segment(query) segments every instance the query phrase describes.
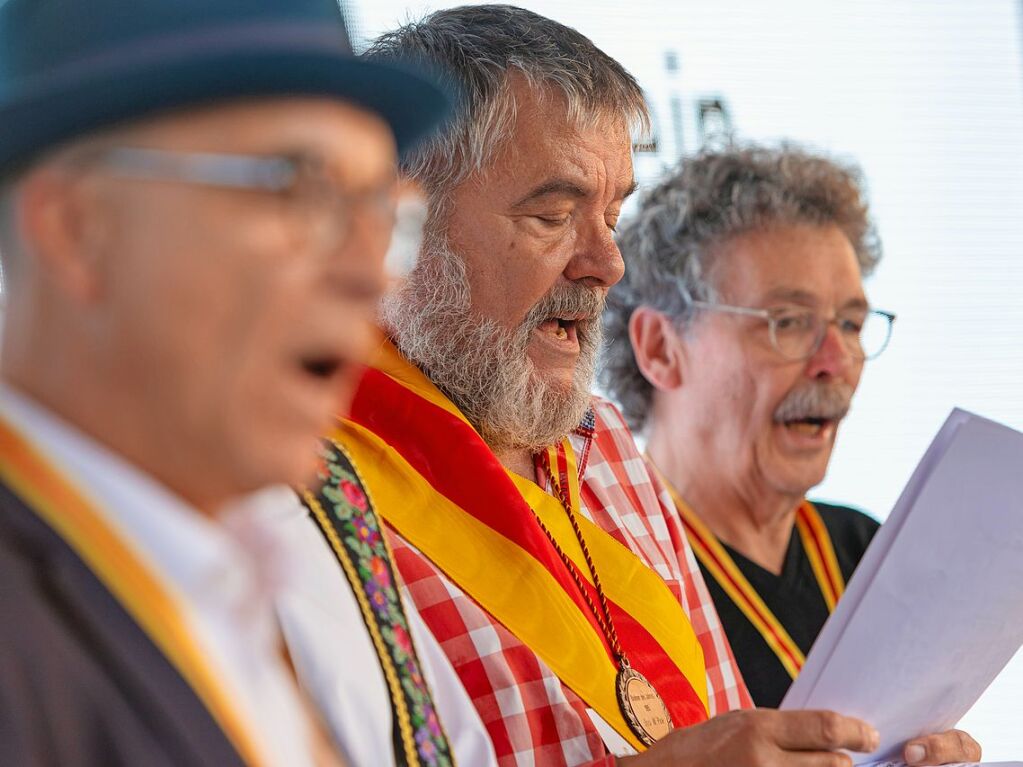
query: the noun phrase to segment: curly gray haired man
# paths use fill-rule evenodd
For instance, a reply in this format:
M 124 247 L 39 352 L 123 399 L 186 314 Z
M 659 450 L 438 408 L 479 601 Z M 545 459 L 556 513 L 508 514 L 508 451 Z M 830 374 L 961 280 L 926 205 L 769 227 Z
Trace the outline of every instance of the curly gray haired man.
M 863 277 L 871 274 L 881 258 L 881 247 L 862 192 L 863 182 L 859 169 L 790 145 L 774 148 L 749 145 L 708 152 L 689 159 L 645 195 L 637 215 L 619 227 L 618 242 L 628 262 L 627 274 L 613 289 L 604 319 L 608 340 L 601 380 L 619 403 L 632 429 L 646 428 L 655 394 L 654 386 L 642 373 L 630 343 L 628 326 L 634 310 L 642 305 L 660 310 L 684 327 L 696 319 L 699 309 L 693 302 L 709 302 L 716 297 L 714 271 L 725 244 L 736 237 L 753 231 L 786 225 L 837 226 L 851 243 Z
M 847 412 L 865 363 L 886 347 L 894 317 L 869 305 L 861 281 L 880 261 L 881 248 L 869 215 L 859 169 L 793 146 L 770 147 L 747 145 L 706 152 L 687 160 L 645 197 L 636 216 L 621 228 L 618 239 L 629 271 L 611 293 L 605 323 L 610 342 L 603 380 L 633 426 L 648 432 L 648 458 L 672 492 L 751 694 L 759 706 L 777 706 L 878 526 L 855 509 L 805 501 L 806 493 L 824 477 L 839 424 Z M 910 764 L 937 757 L 937 742 L 958 741 L 979 752 L 969 736 L 954 732 L 907 744 L 906 759 Z M 733 564 L 741 587 L 725 589 L 719 582 L 721 562 Z M 773 617 L 751 609 L 758 596 Z M 765 637 L 772 627 L 782 640 L 769 642 Z

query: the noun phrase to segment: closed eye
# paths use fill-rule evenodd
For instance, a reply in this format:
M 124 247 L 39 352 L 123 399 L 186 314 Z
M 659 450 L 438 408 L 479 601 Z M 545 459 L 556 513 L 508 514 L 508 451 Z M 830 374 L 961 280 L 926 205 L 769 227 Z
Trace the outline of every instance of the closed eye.
M 559 216 L 537 216 L 532 217 L 546 227 L 553 228 L 563 226 L 569 222 L 569 215 Z

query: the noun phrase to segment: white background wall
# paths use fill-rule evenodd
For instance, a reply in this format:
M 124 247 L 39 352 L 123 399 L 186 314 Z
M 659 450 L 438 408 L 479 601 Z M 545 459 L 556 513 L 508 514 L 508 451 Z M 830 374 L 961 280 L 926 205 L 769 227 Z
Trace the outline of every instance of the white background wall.
M 1007 0 L 773 0 L 632 0 L 626 3 L 597 0 L 520 0 L 520 4 L 578 28 L 632 71 L 648 91 L 661 119 L 661 147 L 673 155 L 667 100 L 672 88 L 683 97 L 687 148 L 695 149 L 692 102 L 700 94 L 725 97 L 740 136 L 764 140 L 791 138 L 855 160 L 863 166 L 887 255 L 867 287 L 874 304 L 899 313 L 892 345 L 866 372 L 851 415 L 842 429 L 829 476 L 815 494 L 859 506 L 884 519 L 919 457 L 951 407 L 958 405 L 1023 429 L 1023 303 L 1017 299 L 1023 283 L 1023 57 L 1018 4 Z M 984 742 L 986 759 L 1023 759 L 1023 659 L 1019 657 L 962 723 Z M 449 3 L 419 4 L 389 0 L 354 1 L 356 31 L 366 38 Z M 664 53 L 677 50 L 682 69 L 674 81 L 664 73 Z M 637 165 L 646 179 L 657 173 L 659 162 L 647 157 Z

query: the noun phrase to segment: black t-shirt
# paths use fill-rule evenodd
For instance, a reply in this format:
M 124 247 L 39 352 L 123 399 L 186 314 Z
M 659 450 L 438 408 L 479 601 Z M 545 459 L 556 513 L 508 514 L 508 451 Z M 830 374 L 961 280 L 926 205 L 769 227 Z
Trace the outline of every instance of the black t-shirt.
M 803 652 L 807 654 L 829 615 L 827 607 L 797 531 L 793 528 L 781 575 L 769 572 L 730 547 L 722 544 L 740 570 Z M 701 569 L 752 698 L 758 707 L 778 707 L 791 683 L 791 677 L 756 629 L 701 564 Z M 843 577 L 848 581 L 879 526 L 878 522 L 859 511 L 846 507 L 814 502 L 831 538 Z

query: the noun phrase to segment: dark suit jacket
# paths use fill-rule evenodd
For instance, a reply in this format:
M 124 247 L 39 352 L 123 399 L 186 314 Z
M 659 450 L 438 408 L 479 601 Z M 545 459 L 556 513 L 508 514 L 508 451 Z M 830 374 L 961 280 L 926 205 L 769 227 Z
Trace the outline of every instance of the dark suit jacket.
M 242 761 L 200 700 L 168 661 L 77 555 L 6 487 L 0 484 L 0 765 L 26 767 L 49 765 L 84 767 L 242 766 Z

